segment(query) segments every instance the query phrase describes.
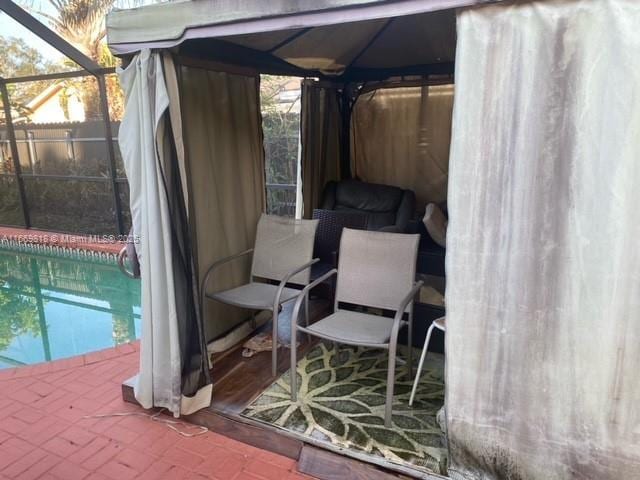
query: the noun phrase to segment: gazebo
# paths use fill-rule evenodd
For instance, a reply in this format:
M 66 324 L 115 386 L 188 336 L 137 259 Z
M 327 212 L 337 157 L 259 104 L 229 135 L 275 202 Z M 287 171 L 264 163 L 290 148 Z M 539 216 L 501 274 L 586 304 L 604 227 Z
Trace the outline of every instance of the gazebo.
M 142 269 L 143 321 L 140 374 L 125 385 L 125 397 L 146 407 L 165 407 L 175 415 L 298 459 L 308 473 L 330 479 L 336 453 L 392 471 L 429 479 L 444 474 L 456 479 L 521 478 L 632 478 L 640 468 L 638 386 L 640 315 L 640 256 L 634 247 L 638 234 L 640 99 L 640 9 L 634 1 L 529 0 L 510 2 L 471 0 L 323 0 L 317 1 L 193 0 L 112 12 L 107 21 L 109 46 L 125 63 L 119 75 L 128 100 L 119 138 L 130 184 L 131 208 Z M 210 263 L 253 246 L 257 221 L 265 206 L 264 161 L 259 101 L 260 73 L 301 77 L 301 175 L 305 217 L 318 207 L 325 183 L 363 175 L 416 189 L 419 202 L 447 200 L 449 219 L 446 248 L 446 341 L 444 465 L 391 459 L 343 445 L 358 443 L 346 435 L 342 446 L 246 415 L 257 396 L 276 382 L 266 366 L 227 353 L 248 325 L 247 312 L 211 303 L 200 313 L 201 279 Z M 403 99 L 423 112 L 430 138 L 404 136 L 402 113 L 392 107 Z M 399 138 L 416 148 L 411 162 L 400 154 L 382 160 L 377 153 Z M 227 269 L 216 282 L 221 289 L 237 284 L 247 271 L 247 264 Z M 347 459 L 339 467 L 371 476 L 383 473 Z M 207 344 L 212 341 L 221 347 L 210 365 Z M 407 88 L 419 88 L 414 96 L 399 95 Z M 405 426 L 415 437 L 427 433 Z

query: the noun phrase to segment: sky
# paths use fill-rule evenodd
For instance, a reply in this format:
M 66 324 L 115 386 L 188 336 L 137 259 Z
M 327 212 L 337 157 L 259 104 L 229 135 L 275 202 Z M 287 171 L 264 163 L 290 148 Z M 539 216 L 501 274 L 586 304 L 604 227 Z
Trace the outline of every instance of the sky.
M 59 51 L 50 46 L 45 42 L 3 12 L 0 12 L 0 36 L 5 37 L 16 37 L 25 40 L 28 44 L 42 53 L 44 57 L 56 62 L 63 59 L 64 57 Z

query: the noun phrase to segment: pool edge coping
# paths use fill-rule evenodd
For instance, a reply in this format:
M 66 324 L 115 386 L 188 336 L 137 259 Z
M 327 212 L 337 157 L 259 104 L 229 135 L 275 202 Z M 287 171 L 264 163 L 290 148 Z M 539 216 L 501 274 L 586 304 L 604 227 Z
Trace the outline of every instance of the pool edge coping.
M 55 373 L 97 363 L 105 360 L 109 360 L 117 357 L 123 355 L 131 354 L 139 351 L 139 340 L 136 340 L 115 346 L 70 357 L 60 359 L 4 369 L 0 369 L 0 382 L 4 381 L 32 376 L 47 373 Z
M 6 244 L 18 249 L 25 248 L 32 248 L 37 250 L 37 245 L 47 246 L 53 249 L 57 248 L 60 251 L 68 251 L 87 252 L 104 254 L 115 259 L 122 248 L 126 245 L 125 241 L 107 236 L 91 236 L 79 234 L 67 234 L 42 230 L 28 229 L 16 227 L 0 226 L 0 244 Z

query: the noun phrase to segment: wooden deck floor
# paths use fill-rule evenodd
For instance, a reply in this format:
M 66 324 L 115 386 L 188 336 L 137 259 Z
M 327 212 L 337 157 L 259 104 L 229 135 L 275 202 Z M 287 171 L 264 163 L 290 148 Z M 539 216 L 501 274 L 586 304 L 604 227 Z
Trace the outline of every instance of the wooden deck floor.
M 239 414 L 276 379 L 271 374 L 271 352 L 262 352 L 248 358 L 242 356 L 242 341 L 237 346 L 221 355 L 214 356 L 212 374 L 214 395 L 211 406 L 212 410 L 233 415 Z M 279 334 L 280 342 L 284 344 L 290 344 L 290 322 L 292 305 L 288 304 L 279 315 Z M 322 317 L 329 309 L 328 303 L 321 300 L 310 300 L 310 316 L 312 321 Z M 278 376 L 289 370 L 290 356 L 289 347 L 280 347 L 278 354 Z M 309 343 L 306 338 L 301 337 L 298 347 L 298 358 L 302 358 L 316 341 Z M 266 324 L 265 330 L 270 331 L 270 324 Z

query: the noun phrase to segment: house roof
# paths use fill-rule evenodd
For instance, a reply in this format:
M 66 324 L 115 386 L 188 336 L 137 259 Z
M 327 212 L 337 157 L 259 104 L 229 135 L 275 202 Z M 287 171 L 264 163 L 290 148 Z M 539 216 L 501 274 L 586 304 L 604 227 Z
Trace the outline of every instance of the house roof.
M 25 107 L 32 111 L 36 110 L 43 104 L 53 96 L 57 94 L 63 87 L 62 83 L 58 81 L 51 83 L 44 89 L 27 103 Z

